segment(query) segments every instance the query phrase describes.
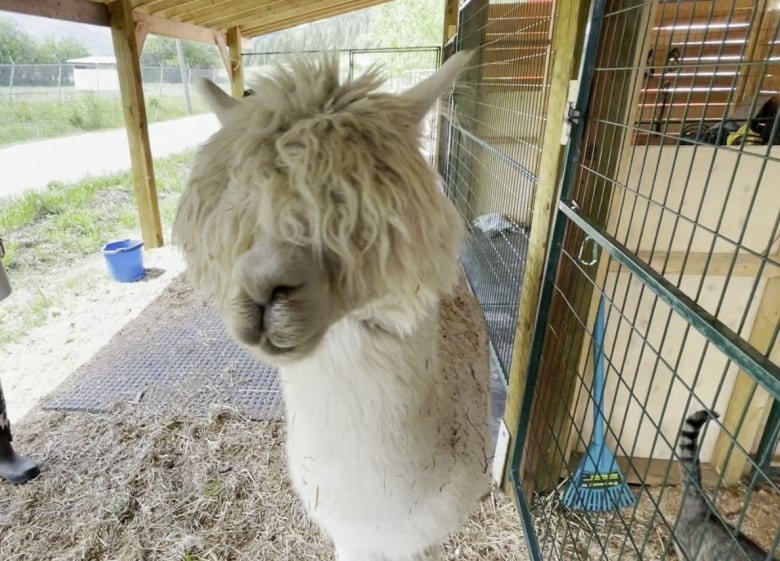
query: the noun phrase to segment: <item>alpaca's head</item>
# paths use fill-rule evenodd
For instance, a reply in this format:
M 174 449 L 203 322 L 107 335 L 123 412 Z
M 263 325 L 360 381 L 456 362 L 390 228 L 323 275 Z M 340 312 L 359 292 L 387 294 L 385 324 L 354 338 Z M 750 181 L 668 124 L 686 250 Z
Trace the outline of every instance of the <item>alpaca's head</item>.
M 209 81 L 199 85 L 222 127 L 197 153 L 174 224 L 174 241 L 183 248 L 191 279 L 197 287 L 216 294 L 224 321 L 234 336 L 269 361 L 277 363 L 305 356 L 317 346 L 331 325 L 349 315 L 402 333 L 411 330 L 433 307 L 442 293 L 450 290 L 457 278 L 456 250 L 463 228 L 457 212 L 441 191 L 439 180 L 420 153 L 420 122 L 469 59 L 466 53 L 454 56 L 432 76 L 402 94 L 381 93 L 375 72 L 346 83 L 339 82 L 338 66 L 333 60 L 317 64 L 301 60 L 287 67 L 280 67 L 253 84 L 254 95 L 236 101 Z

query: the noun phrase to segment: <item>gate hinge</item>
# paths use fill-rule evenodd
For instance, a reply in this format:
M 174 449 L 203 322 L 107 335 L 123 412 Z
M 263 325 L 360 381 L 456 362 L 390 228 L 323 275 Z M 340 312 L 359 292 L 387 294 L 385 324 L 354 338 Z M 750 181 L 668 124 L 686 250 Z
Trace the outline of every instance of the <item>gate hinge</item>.
M 567 98 L 567 103 L 564 118 L 561 136 L 561 144 L 566 145 L 570 138 L 572 125 L 578 124 L 582 116 L 580 110 L 576 108 L 576 104 L 579 92 L 579 80 L 570 80 Z

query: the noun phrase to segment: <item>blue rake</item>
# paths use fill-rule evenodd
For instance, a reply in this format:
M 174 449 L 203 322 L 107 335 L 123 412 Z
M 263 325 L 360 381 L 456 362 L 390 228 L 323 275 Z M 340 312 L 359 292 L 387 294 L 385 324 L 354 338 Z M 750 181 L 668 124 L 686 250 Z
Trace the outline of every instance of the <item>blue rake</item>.
M 599 304 L 594 331 L 593 343 L 594 361 L 593 396 L 594 402 L 594 425 L 590 443 L 563 496 L 563 505 L 572 510 L 601 512 L 621 509 L 634 504 L 636 499 L 627 484 L 614 455 L 605 442 L 604 393 L 604 363 L 603 356 L 604 322 L 604 298 L 602 294 Z

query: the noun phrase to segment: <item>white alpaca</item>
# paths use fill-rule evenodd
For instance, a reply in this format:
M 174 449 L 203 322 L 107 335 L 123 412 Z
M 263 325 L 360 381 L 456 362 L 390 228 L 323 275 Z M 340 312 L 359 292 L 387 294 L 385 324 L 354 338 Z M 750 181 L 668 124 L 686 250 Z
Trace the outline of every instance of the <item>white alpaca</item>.
M 207 80 L 200 86 L 223 127 L 198 151 L 176 218 L 173 236 L 184 252 L 193 284 L 216 295 L 222 316 L 231 334 L 263 360 L 279 367 L 287 414 L 287 451 L 291 480 L 309 514 L 334 542 L 339 561 L 403 561 L 440 559 L 440 543 L 462 524 L 488 489 L 488 402 L 485 364 L 457 356 L 460 349 L 476 347 L 467 327 L 452 324 L 458 320 L 449 297 L 459 277 L 456 249 L 462 234 L 461 218 L 439 188 L 439 179 L 420 154 L 420 121 L 468 60 L 466 53 L 456 55 L 431 77 L 401 95 L 377 92 L 378 78 L 373 72 L 348 83 L 340 83 L 334 60 L 316 64 L 300 60 L 256 81 L 254 95 L 235 101 Z

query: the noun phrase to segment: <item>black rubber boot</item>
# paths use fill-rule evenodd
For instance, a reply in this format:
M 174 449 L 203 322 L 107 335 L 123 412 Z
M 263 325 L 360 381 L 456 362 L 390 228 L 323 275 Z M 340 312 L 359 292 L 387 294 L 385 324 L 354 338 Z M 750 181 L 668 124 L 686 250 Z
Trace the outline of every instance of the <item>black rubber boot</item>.
M 39 466 L 33 461 L 25 457 L 16 454 L 11 444 L 10 436 L 6 430 L 0 433 L 0 476 L 14 484 L 23 484 L 36 477 L 40 474 Z

